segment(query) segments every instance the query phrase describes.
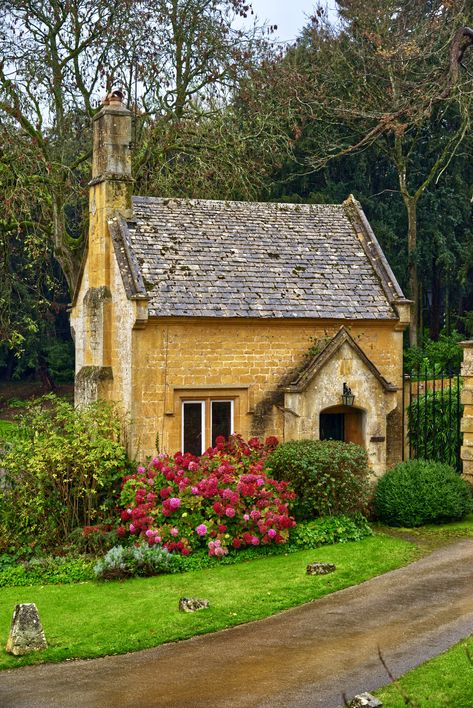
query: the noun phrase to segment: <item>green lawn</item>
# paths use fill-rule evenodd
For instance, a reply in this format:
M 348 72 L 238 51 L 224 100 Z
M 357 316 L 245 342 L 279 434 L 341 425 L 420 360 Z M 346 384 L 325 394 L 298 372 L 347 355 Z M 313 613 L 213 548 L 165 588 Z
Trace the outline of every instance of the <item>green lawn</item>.
M 125 653 L 263 618 L 283 610 L 312 600 L 404 565 L 418 557 L 419 549 L 401 539 L 377 535 L 356 542 L 346 543 L 243 563 L 187 573 L 104 583 L 88 582 L 75 585 L 56 585 L 6 588 L 0 589 L 0 669 L 45 661 L 58 661 L 78 657 L 86 658 L 109 654 Z M 16 658 L 6 653 L 4 649 L 14 606 L 21 602 L 35 602 L 38 608 L 50 648 L 38 655 Z M 211 609 L 193 614 L 182 614 L 177 609 L 179 597 L 204 597 L 210 600 Z M 306 564 L 316 560 L 336 563 L 337 572 L 324 576 L 308 576 L 305 572 Z
M 447 707 L 466 708 L 473 706 L 473 637 L 470 637 L 446 652 L 407 673 L 395 683 L 375 692 L 382 702 L 385 708 L 400 708 L 407 705 L 415 706 L 419 708 L 443 708 Z M 410 703 L 404 699 L 410 699 Z

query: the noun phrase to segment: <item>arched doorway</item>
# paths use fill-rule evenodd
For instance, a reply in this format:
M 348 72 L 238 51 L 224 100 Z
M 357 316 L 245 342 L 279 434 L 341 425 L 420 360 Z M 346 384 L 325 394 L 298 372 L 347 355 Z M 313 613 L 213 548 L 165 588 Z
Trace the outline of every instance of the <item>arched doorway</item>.
M 339 440 L 346 442 L 352 442 L 364 446 L 364 429 L 365 411 L 349 406 L 338 405 L 327 408 L 320 412 L 319 421 L 319 438 L 322 440 L 330 439 Z

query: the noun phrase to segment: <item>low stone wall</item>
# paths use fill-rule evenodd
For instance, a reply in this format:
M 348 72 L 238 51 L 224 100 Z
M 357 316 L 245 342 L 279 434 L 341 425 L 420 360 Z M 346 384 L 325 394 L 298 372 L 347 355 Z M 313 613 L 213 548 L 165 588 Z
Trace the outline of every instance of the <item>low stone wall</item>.
M 473 340 L 460 343 L 464 350 L 463 361 L 461 373 L 463 377 L 463 388 L 461 394 L 461 402 L 464 406 L 461 428 L 463 435 L 463 445 L 461 449 L 461 456 L 463 463 L 463 476 L 473 485 Z

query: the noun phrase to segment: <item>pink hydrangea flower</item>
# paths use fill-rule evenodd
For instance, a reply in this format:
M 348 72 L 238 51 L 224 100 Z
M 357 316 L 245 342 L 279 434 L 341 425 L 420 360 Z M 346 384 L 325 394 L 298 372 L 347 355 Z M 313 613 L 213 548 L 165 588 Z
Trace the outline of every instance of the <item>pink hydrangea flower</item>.
M 267 533 L 268 537 L 270 538 L 274 538 L 277 534 L 276 530 L 272 528 L 270 528 Z
M 227 507 L 225 510 L 225 515 L 230 518 L 233 518 L 235 515 L 235 509 L 232 507 Z
M 144 467 L 140 466 L 137 468 L 137 472 L 141 474 L 144 474 L 146 471 Z
M 175 497 L 171 497 L 169 500 L 169 506 L 173 511 L 179 508 L 181 503 L 181 502 L 180 498 Z
M 253 510 L 252 512 L 251 510 L 250 516 L 254 521 L 258 521 L 260 519 L 261 515 L 259 511 L 257 510 Z
M 251 544 L 254 545 L 259 545 L 259 541 L 258 537 L 254 536 L 251 539 Z
M 189 471 L 195 471 L 199 469 L 199 466 L 197 462 L 193 461 L 191 461 L 188 466 Z
M 196 495 L 197 493 L 198 495 L 199 491 L 198 487 L 194 486 L 192 486 L 191 489 L 192 494 Z
M 175 527 L 174 527 L 170 530 L 170 534 L 174 537 L 177 537 L 179 534 L 179 530 Z
M 250 516 L 248 514 L 244 514 L 243 517 L 244 521 L 248 522 L 250 520 Z
M 134 532 L 136 528 L 133 523 L 130 523 L 130 525 L 129 529 L 132 534 Z
M 205 524 L 200 524 L 200 525 L 196 527 L 196 533 L 200 536 L 205 536 L 207 532 L 207 528 Z

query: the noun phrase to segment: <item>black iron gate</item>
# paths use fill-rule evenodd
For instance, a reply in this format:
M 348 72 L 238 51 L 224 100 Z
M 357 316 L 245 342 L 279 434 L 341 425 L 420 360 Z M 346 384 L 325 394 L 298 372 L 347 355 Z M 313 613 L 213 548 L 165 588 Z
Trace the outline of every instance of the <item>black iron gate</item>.
M 429 368 L 413 370 L 404 376 L 403 401 L 403 429 L 407 437 L 403 447 L 404 458 L 418 458 L 429 459 L 448 463 L 461 473 L 461 459 L 460 455 L 461 441 L 461 423 L 462 407 L 460 401 L 461 378 L 459 373 L 442 371 L 433 375 Z

